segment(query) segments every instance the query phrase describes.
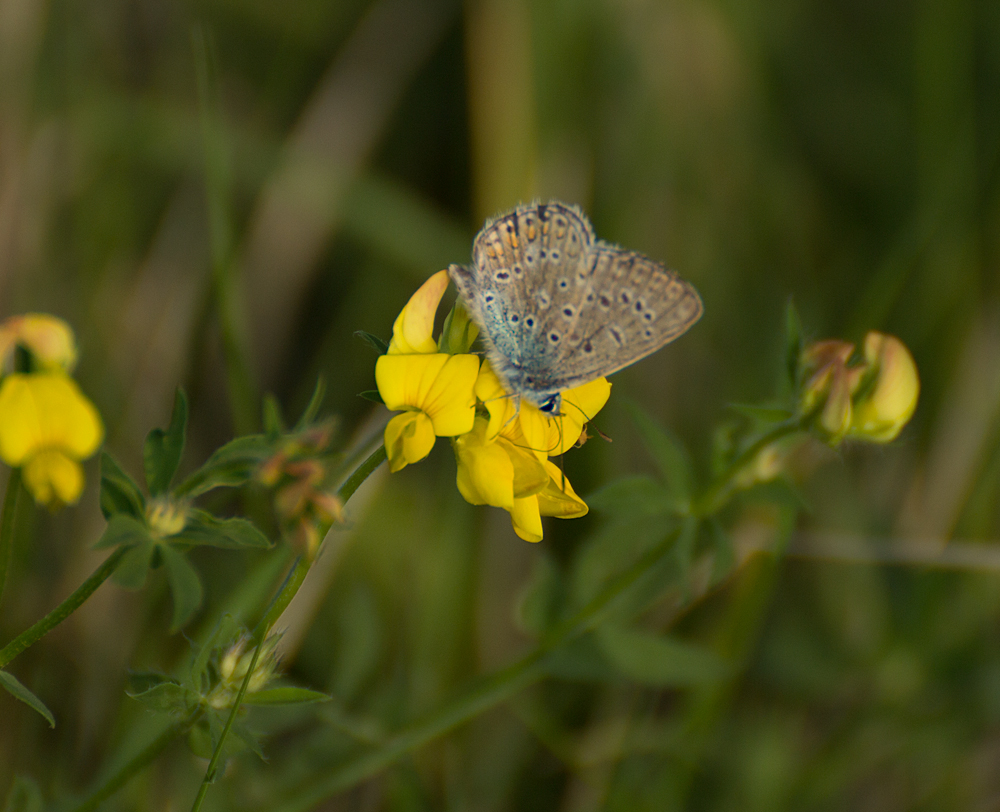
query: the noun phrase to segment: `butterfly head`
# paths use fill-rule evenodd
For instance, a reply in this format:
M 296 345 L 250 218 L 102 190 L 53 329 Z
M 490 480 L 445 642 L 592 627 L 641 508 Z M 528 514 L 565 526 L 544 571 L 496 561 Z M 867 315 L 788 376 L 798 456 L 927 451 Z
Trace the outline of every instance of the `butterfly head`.
M 561 393 L 556 393 L 547 397 L 537 404 L 537 408 L 546 415 L 553 417 L 561 415 Z

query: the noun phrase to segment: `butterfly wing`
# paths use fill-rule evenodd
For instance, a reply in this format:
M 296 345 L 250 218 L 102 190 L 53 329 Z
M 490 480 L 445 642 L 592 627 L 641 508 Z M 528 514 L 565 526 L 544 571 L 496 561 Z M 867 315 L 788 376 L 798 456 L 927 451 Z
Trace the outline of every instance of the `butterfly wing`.
M 599 242 L 593 248 L 572 289 L 572 295 L 558 304 L 560 314 L 565 318 L 564 334 L 566 338 L 555 357 L 548 359 L 549 388 L 560 391 L 578 386 L 621 369 L 654 352 L 682 334 L 696 322 L 703 312 L 702 302 L 694 287 L 660 264 L 641 254 Z
M 509 391 L 530 396 L 547 389 L 550 366 L 561 356 L 562 324 L 554 341 L 552 325 L 558 321 L 558 309 L 593 250 L 595 239 L 589 221 L 577 208 L 553 202 L 520 206 L 487 224 L 474 241 L 472 267 L 450 266 L 449 272 L 472 317 L 483 331 L 491 364 Z M 525 370 L 535 370 L 537 375 L 525 374 Z

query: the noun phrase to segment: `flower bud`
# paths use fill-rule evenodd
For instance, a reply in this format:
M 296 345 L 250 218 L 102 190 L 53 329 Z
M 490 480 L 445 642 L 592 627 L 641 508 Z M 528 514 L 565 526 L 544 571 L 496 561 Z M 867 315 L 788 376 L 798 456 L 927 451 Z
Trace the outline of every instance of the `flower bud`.
M 146 523 L 154 538 L 165 538 L 180 533 L 186 525 L 190 508 L 186 502 L 175 500 L 168 496 L 154 498 L 149 501 L 146 508 Z
M 77 351 L 74 335 L 68 324 L 61 319 L 47 314 L 36 314 L 32 313 L 9 318 L 0 325 L 0 360 L 5 366 L 9 366 L 14 347 L 18 345 L 22 346 L 30 352 L 38 369 L 68 372 L 76 365 Z
M 867 334 L 864 344 L 864 357 L 870 371 L 866 378 L 871 382 L 861 386 L 855 401 L 849 436 L 874 442 L 885 443 L 894 439 L 913 415 L 919 397 L 919 379 L 915 361 L 906 346 L 895 337 L 872 331 Z

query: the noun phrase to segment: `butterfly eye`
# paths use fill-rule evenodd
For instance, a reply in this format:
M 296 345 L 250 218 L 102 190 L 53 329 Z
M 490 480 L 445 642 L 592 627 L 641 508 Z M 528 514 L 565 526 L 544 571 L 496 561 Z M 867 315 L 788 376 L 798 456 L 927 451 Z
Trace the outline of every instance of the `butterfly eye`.
M 538 408 L 544 413 L 551 415 L 556 415 L 560 414 L 561 397 L 558 393 L 546 399 Z

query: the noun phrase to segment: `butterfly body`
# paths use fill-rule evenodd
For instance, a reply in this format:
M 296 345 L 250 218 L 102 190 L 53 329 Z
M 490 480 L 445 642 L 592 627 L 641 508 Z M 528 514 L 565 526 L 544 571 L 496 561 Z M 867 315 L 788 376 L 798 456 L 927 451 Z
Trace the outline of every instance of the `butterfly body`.
M 522 205 L 488 223 L 474 241 L 472 267 L 453 265 L 448 270 L 471 316 L 483 331 L 490 363 L 506 390 L 553 414 L 559 414 L 559 393 L 612 373 L 654 352 L 689 328 L 702 315 L 702 303 L 694 288 L 658 263 L 638 253 L 597 240 L 588 219 L 575 207 L 553 202 Z

